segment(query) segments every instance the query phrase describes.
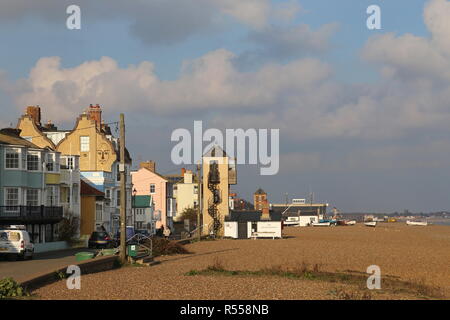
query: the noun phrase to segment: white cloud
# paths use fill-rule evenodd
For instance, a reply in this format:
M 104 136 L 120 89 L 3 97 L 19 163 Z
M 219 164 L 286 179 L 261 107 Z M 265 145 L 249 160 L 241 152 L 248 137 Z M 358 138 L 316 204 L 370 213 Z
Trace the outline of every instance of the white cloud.
M 58 57 L 41 58 L 31 71 L 29 77 L 15 84 L 15 101 L 18 108 L 31 104 L 38 104 L 52 112 L 56 120 L 67 120 L 77 114 L 80 109 L 92 103 L 99 103 L 113 110 L 123 110 L 125 105 L 128 111 L 143 110 L 169 115 L 179 112 L 192 112 L 214 110 L 226 110 L 236 108 L 247 108 L 255 110 L 262 110 L 270 108 L 293 95 L 298 95 L 318 85 L 330 75 L 330 67 L 314 59 L 306 59 L 295 61 L 285 65 L 269 64 L 252 73 L 248 73 L 237 71 L 232 62 L 234 55 L 226 50 L 218 50 L 209 53 L 202 57 L 191 61 L 186 61 L 178 79 L 171 81 L 163 81 L 155 75 L 153 63 L 144 62 L 121 69 L 113 59 L 105 57 L 97 61 L 86 62 L 73 68 L 62 68 Z

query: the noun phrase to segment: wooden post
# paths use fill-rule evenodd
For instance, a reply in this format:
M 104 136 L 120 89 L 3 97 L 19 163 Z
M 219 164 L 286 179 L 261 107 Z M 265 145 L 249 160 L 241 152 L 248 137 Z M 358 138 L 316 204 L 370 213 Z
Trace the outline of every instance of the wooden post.
M 201 241 L 201 228 L 202 200 L 201 189 L 202 185 L 201 180 L 201 170 L 202 168 L 200 164 L 198 164 L 197 167 L 197 173 L 198 193 L 198 204 L 197 223 L 197 227 L 198 241 Z
M 120 162 L 119 166 L 120 176 L 120 259 L 122 263 L 126 263 L 127 259 L 126 254 L 126 194 L 125 157 L 125 127 L 124 114 L 120 114 Z

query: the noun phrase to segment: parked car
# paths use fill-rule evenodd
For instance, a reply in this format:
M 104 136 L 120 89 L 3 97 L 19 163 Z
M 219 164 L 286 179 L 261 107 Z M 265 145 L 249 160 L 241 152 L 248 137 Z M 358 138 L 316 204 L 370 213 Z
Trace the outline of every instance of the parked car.
M 91 248 L 111 248 L 115 246 L 115 242 L 110 236 L 107 232 L 101 231 L 93 231 L 91 235 L 88 242 L 88 247 Z
M 30 238 L 29 233 L 25 230 L 25 226 L 15 226 L 15 225 L 0 230 L 0 256 L 6 256 L 11 257 L 16 260 L 19 259 L 32 259 L 34 252 L 34 246 Z

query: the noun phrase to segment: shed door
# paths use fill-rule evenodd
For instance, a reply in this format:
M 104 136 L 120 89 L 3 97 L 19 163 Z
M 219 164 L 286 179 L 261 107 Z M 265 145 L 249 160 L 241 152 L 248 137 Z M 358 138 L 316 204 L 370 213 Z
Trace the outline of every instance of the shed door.
M 241 239 L 246 239 L 248 238 L 247 223 L 248 222 L 238 222 L 238 238 Z

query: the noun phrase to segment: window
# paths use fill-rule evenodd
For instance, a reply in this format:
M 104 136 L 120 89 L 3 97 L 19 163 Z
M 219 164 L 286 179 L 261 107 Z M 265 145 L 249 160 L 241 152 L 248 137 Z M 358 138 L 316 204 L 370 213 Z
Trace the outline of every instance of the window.
M 59 202 L 59 190 L 58 186 L 47 186 L 46 190 L 47 198 L 47 205 L 50 206 L 58 206 Z
M 118 206 L 120 206 L 120 190 L 117 191 L 116 204 Z
M 198 185 L 194 185 L 194 194 L 198 194 Z
M 77 168 L 76 166 L 75 159 L 74 157 L 62 157 L 60 163 L 62 169 L 66 169 L 73 170 Z
M 102 204 L 98 203 L 96 203 L 96 220 L 98 221 L 102 221 Z
M 75 167 L 74 158 L 72 157 L 68 157 L 67 160 L 67 168 L 71 170 L 75 169 Z
M 79 193 L 79 189 L 78 184 L 74 184 L 72 190 L 73 196 L 72 194 L 73 203 L 78 203 Z
M 18 209 L 13 207 L 18 206 L 19 206 L 19 189 L 17 188 L 6 188 L 5 191 L 5 204 L 7 207 L 6 209 L 9 211 L 13 210 L 17 210 Z
M 48 153 L 47 156 L 47 161 L 46 165 L 47 171 L 51 172 L 56 171 L 55 168 L 55 154 L 51 153 Z
M 39 206 L 39 190 L 37 189 L 28 189 L 26 192 L 26 205 L 29 206 Z
M 155 184 L 150 184 L 150 194 L 154 194 L 156 192 L 155 189 L 156 191 Z
M 105 192 L 105 197 L 106 199 L 110 199 L 111 197 L 111 190 L 110 189 L 106 189 Z
M 80 139 L 80 151 L 83 152 L 89 152 L 90 142 L 90 137 L 88 136 L 81 136 Z
M 5 167 L 8 169 L 19 169 L 19 157 L 20 149 L 6 149 L 5 160 Z
M 40 168 L 40 164 L 39 153 L 35 152 L 31 153 L 31 152 L 27 154 L 27 170 L 32 171 L 38 171 Z

